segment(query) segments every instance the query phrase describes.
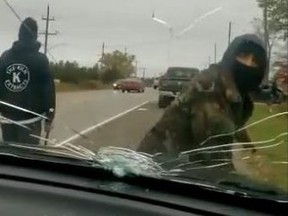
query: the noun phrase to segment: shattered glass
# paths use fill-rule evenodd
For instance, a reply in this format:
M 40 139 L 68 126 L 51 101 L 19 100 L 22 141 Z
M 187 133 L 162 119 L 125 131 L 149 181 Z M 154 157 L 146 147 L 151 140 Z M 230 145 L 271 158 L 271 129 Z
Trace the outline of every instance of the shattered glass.
M 78 84 L 79 92 L 61 92 L 57 102 L 61 114 L 56 117 L 51 134 L 42 132 L 40 136 L 31 133 L 30 136 L 40 141 L 38 146 L 27 143 L 1 142 L 1 145 L 45 155 L 69 158 L 85 162 L 89 166 L 106 170 L 121 178 L 129 176 L 160 178 L 188 183 L 192 182 L 214 188 L 222 185 L 235 183 L 234 190 L 225 191 L 233 193 L 245 186 L 244 177 L 254 182 L 254 189 L 263 182 L 282 189 L 286 186 L 283 182 L 287 175 L 288 157 L 276 157 L 272 150 L 278 149 L 287 150 L 288 142 L 288 133 L 280 130 L 271 136 L 269 123 L 276 119 L 287 122 L 288 114 L 287 108 L 278 110 L 278 105 L 270 105 L 262 102 L 253 104 L 259 109 L 269 106 L 269 114 L 260 116 L 237 128 L 227 102 L 230 92 L 225 92 L 227 98 L 217 98 L 215 93 L 219 87 L 214 81 L 209 86 L 209 76 L 201 80 L 193 79 L 187 89 L 183 92 L 170 92 L 175 98 L 166 109 L 158 109 L 162 89 L 153 92 L 152 88 L 138 94 L 132 92 L 122 93 L 105 83 L 90 82 L 89 87 L 97 86 L 96 91 L 82 91 L 80 80 Z M 127 34 L 122 35 L 110 13 L 109 19 L 122 39 L 114 42 L 115 38 L 109 38 L 113 33 L 103 27 L 102 39 L 107 37 L 108 45 L 104 43 L 97 48 L 104 53 L 97 53 L 97 67 L 104 67 L 103 58 L 104 54 L 125 47 L 125 54 L 130 49 L 142 57 L 142 62 L 137 60 L 132 64 L 136 69 L 136 76 L 147 82 L 149 71 L 145 64 L 157 65 L 161 60 L 161 65 L 151 72 L 150 76 L 159 80 L 160 86 L 163 79 L 161 70 L 169 65 L 194 62 L 199 61 L 199 68 L 204 68 L 202 72 L 213 65 L 209 52 L 216 40 L 221 40 L 221 54 L 227 47 L 222 38 L 210 29 L 221 24 L 208 24 L 213 22 L 213 17 L 225 12 L 230 16 L 232 11 L 227 12 L 226 8 L 218 5 L 225 4 L 229 9 L 232 5 L 223 0 L 219 0 L 208 8 L 203 6 L 191 23 L 190 12 L 183 8 L 187 17 L 182 17 L 186 24 L 175 21 L 178 14 L 166 8 L 161 10 L 164 1 L 160 1 L 156 4 L 148 3 L 150 23 L 142 17 L 138 17 L 135 22 L 143 22 L 143 26 L 131 23 L 131 17 L 136 16 L 133 10 L 126 11 L 118 10 L 114 11 L 121 18 L 118 24 L 125 29 L 125 22 L 148 31 L 154 32 L 151 37 L 143 32 L 139 40 L 133 39 L 139 37 L 137 28 L 133 31 L 135 35 L 126 41 Z M 76 42 L 72 50 L 67 48 L 72 45 L 65 42 L 51 44 L 47 55 L 56 68 L 61 66 L 61 51 L 68 56 L 72 53 L 77 56 L 73 50 L 81 50 Z M 34 115 L 37 121 L 45 122 L 46 116 L 1 100 L 0 106 Z M 0 125 L 15 125 L 29 131 L 33 131 L 25 122 L 14 120 L 0 115 Z M 82 37 L 81 42 L 91 39 L 95 26 L 91 25 L 85 36 L 76 34 L 84 31 L 85 23 L 79 23 L 79 29 L 75 28 L 76 37 Z M 256 134 L 255 129 L 262 130 L 263 138 L 240 141 L 238 135 Z M 23 21 L 13 6 L 7 1 L 3 1 L 9 8 L 18 21 Z M 180 70 L 175 72 L 175 77 L 185 78 L 191 76 Z M 214 53 L 215 61 L 221 60 L 215 43 Z M 210 43 L 202 40 L 201 31 L 205 31 Z M 76 62 L 68 64 L 70 70 L 79 66 Z M 182 80 L 174 80 L 175 87 L 182 85 Z M 122 77 L 118 77 L 113 83 L 121 83 Z M 153 34 L 159 31 L 163 37 L 157 37 Z M 106 5 L 103 11 L 110 11 L 111 7 Z M 13 153 L 0 152 L 0 156 L 5 155 Z M 153 46 L 160 46 L 159 50 L 153 50 Z M 183 44 L 194 42 L 192 47 Z M 95 45 L 85 44 L 84 49 Z M 192 51 L 197 54 L 186 57 Z M 62 40 L 68 40 L 71 35 L 67 36 Z M 248 23 L 243 21 L 243 29 Z M 244 33 L 239 30 L 234 35 Z M 96 20 L 100 26 L 101 18 Z M 113 64 L 108 70 L 115 69 Z M 149 54 L 145 57 L 146 48 Z M 250 0 L 246 5 L 254 3 Z M 201 53 L 202 47 L 206 54 Z M 175 60 L 179 56 L 180 60 Z

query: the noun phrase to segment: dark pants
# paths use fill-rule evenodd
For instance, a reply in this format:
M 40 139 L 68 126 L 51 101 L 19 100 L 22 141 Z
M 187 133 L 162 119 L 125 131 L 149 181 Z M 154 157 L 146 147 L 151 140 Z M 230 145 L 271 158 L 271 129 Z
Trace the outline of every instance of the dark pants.
M 38 145 L 40 142 L 41 141 L 37 138 L 30 136 L 31 135 L 41 136 L 41 131 L 42 127 L 41 125 L 41 121 L 37 121 L 37 122 L 30 124 L 24 125 L 31 129 L 31 130 L 25 129 L 27 128 L 23 128 L 17 125 L 11 124 L 3 124 L 1 125 L 2 129 L 2 133 L 3 141 L 6 142 L 25 143 L 23 144 Z

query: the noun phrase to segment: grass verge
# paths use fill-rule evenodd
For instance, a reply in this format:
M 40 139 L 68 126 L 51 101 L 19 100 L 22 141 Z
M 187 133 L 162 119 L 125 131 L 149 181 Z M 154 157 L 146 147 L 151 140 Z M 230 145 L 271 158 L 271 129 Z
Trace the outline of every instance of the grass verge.
M 288 192 L 288 136 L 286 135 L 278 140 L 265 145 L 272 145 L 281 141 L 283 141 L 283 143 L 277 146 L 269 148 L 263 149 L 259 149 L 256 154 L 247 161 L 247 163 L 250 167 L 252 171 L 252 177 L 260 181 L 264 181 L 270 183 L 283 189 Z M 284 115 L 272 119 L 262 123 L 249 129 L 249 133 L 253 141 L 259 141 L 271 139 L 282 133 L 288 132 L 288 115 Z M 287 104 L 276 105 L 272 108 L 273 112 L 269 114 L 269 109 L 266 105 L 256 104 L 254 114 L 249 123 L 257 121 L 273 114 L 288 111 Z

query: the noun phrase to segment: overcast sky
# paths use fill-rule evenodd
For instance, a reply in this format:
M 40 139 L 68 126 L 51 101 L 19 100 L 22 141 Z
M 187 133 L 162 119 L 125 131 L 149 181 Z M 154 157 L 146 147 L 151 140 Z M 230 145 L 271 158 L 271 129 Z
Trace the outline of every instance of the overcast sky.
M 163 72 L 168 65 L 182 66 L 190 66 L 202 68 L 208 65 L 209 57 L 214 60 L 213 44 L 217 42 L 217 60 L 219 60 L 227 47 L 228 39 L 228 23 L 232 20 L 232 37 L 245 33 L 252 33 L 251 21 L 256 17 L 261 17 L 261 12 L 257 6 L 256 0 L 129 0 L 24 0 L 8 0 L 23 19 L 28 16 L 35 18 L 38 22 L 40 32 L 44 30 L 46 24 L 40 19 L 45 13 L 47 4 L 50 3 L 51 14 L 56 20 L 50 24 L 50 32 L 59 31 L 58 35 L 49 37 L 50 52 L 54 57 L 48 56 L 52 60 L 76 60 L 82 65 L 90 66 L 96 63 L 100 56 L 102 43 L 105 42 L 107 52 L 117 49 L 124 51 L 126 45 L 128 53 L 136 55 L 140 67 L 146 67 L 148 74 Z M 11 46 L 12 42 L 17 39 L 19 22 L 2 0 L 0 0 L 0 53 Z M 151 15 L 154 10 L 157 17 L 166 21 L 173 27 L 173 31 L 177 33 L 189 26 L 196 18 L 218 7 L 223 7 L 222 10 L 204 19 L 180 38 L 172 40 L 170 62 L 168 63 L 168 52 L 169 30 L 164 26 L 152 20 Z M 40 36 L 39 40 L 43 43 L 44 37 Z

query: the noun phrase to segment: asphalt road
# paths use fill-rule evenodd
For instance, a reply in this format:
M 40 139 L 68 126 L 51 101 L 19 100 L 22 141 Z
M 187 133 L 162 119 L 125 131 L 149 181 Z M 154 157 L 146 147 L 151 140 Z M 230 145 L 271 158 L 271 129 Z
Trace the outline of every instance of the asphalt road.
M 159 109 L 157 106 L 157 102 L 154 100 L 146 103 L 142 106 L 138 107 L 134 109 L 122 116 L 114 120 L 110 121 L 106 124 L 100 126 L 90 132 L 85 134 L 85 136 L 81 136 L 72 141 L 72 143 L 83 145 L 91 150 L 96 151 L 100 147 L 109 146 L 129 148 L 135 151 L 138 145 L 145 135 L 154 125 L 159 119 L 163 113 L 163 109 Z
M 123 93 L 119 91 L 107 90 L 91 91 L 67 93 L 61 93 L 57 94 L 57 110 L 54 124 L 54 128 L 51 134 L 50 138 L 55 138 L 58 143 L 72 141 L 78 138 L 77 132 L 84 132 L 88 135 L 90 131 L 94 131 L 97 129 L 101 129 L 103 124 L 110 124 L 115 118 L 124 116 L 128 113 L 136 109 L 140 106 L 152 102 L 156 107 L 157 95 L 158 97 L 157 91 L 147 88 L 145 93 Z M 110 134 L 111 139 L 115 133 L 120 128 L 125 128 L 129 125 L 137 125 L 130 120 L 123 119 L 124 123 L 119 124 L 119 127 L 107 132 Z M 103 143 L 108 143 L 111 141 L 104 138 Z M 130 135 L 133 136 L 135 129 L 130 131 Z M 141 120 L 137 122 L 142 126 Z

